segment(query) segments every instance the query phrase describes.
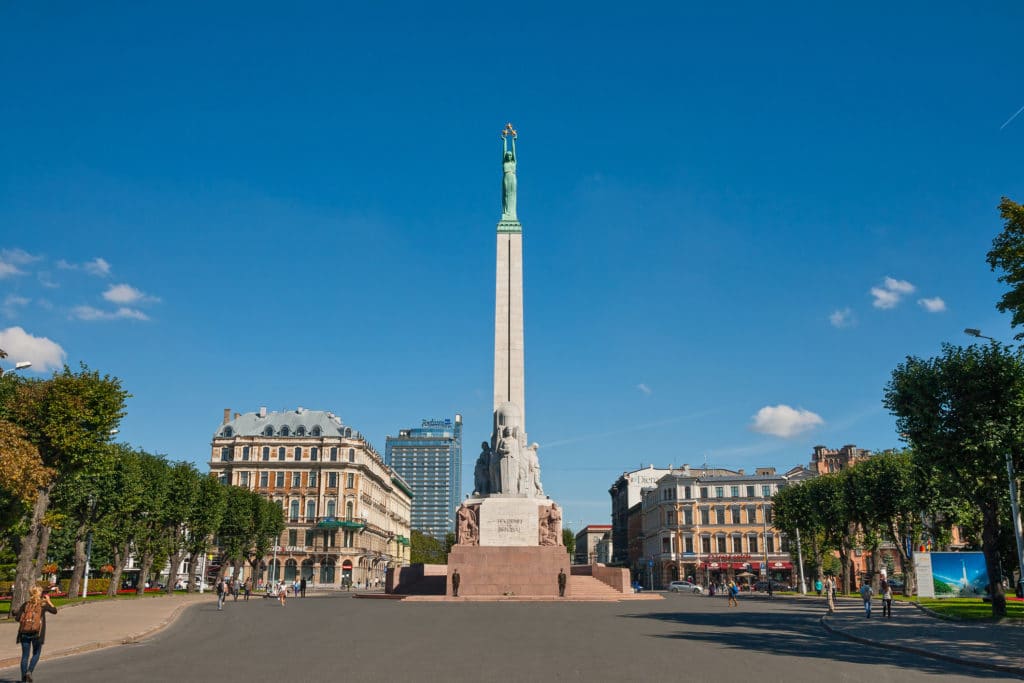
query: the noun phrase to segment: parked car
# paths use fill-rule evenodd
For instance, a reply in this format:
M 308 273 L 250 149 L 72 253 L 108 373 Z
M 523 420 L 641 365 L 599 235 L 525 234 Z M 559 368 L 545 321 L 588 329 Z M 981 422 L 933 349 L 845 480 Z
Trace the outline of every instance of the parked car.
M 674 581 L 669 584 L 668 589 L 669 592 L 687 592 L 697 594 L 703 593 L 702 587 L 688 581 Z
M 780 581 L 772 579 L 771 582 L 772 591 L 792 591 L 793 587 Z M 755 583 L 753 587 L 753 591 L 767 592 L 769 583 L 770 582 L 762 580 Z

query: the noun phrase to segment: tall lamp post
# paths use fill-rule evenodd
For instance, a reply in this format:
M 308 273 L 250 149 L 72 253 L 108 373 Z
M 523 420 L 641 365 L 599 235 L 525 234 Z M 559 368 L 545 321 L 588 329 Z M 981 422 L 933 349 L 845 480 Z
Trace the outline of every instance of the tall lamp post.
M 1018 566 L 1020 590 L 1024 591 L 1024 532 L 1022 528 L 1015 471 L 1011 452 L 1006 448 L 1004 453 L 1009 483 L 1009 491 L 1011 504 L 1012 518 L 1014 528 L 1018 560 Z M 998 342 L 994 338 L 981 334 L 981 330 L 974 328 L 967 328 L 963 331 L 972 337 L 987 339 L 994 344 Z
M 29 361 L 17 361 L 13 370 L 7 372 L 18 371 L 23 370 L 31 367 L 32 363 Z M 7 354 L 0 348 L 0 359 L 6 358 Z M 4 375 L 4 369 L 0 366 L 0 376 Z

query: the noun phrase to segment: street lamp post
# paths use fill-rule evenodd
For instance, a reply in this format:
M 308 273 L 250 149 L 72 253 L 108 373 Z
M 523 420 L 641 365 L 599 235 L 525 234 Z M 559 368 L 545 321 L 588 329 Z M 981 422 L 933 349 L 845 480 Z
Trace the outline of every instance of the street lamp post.
M 1021 521 L 1015 470 L 1011 453 L 1008 449 L 1004 449 L 1005 462 L 1009 481 L 1009 489 L 1012 517 L 1018 558 L 1018 582 L 1020 586 L 1020 590 L 1024 591 L 1024 532 Z M 994 338 L 982 335 L 980 330 L 975 328 L 967 328 L 963 331 L 970 336 L 987 339 L 994 344 L 998 342 Z
M 799 528 L 796 528 L 796 536 L 798 556 L 798 563 L 800 583 L 800 592 L 802 595 L 806 595 L 806 585 L 805 580 L 800 537 Z
M 29 361 L 17 361 L 13 370 L 7 371 L 9 372 L 18 371 L 30 368 L 33 364 Z M 7 356 L 6 352 L 0 349 L 0 359 L 6 358 Z M 0 376 L 4 375 L 4 369 L 0 366 Z

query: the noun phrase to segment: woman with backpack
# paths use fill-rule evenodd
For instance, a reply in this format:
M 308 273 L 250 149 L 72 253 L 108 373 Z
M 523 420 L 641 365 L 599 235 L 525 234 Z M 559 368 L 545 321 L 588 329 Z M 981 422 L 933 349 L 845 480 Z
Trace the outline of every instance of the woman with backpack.
M 12 616 L 19 621 L 19 626 L 16 640 L 22 647 L 21 669 L 22 681 L 32 681 L 32 674 L 40 656 L 45 637 L 46 623 L 46 612 L 56 614 L 57 610 L 50 598 L 48 592 L 44 594 L 42 588 L 37 585 L 31 587 L 29 599 L 19 607 L 13 611 Z

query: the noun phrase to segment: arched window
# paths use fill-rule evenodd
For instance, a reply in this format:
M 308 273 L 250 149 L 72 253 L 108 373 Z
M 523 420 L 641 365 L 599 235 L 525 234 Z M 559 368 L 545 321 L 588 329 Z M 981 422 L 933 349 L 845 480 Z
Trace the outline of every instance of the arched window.
M 317 425 L 312 428 L 311 433 L 312 436 L 317 437 L 321 436 L 322 432 L 320 427 Z
M 314 519 L 316 515 L 316 503 L 312 500 L 308 500 L 306 504 L 306 518 L 308 522 Z
M 330 460 L 333 461 L 337 461 L 338 457 L 338 448 L 336 447 L 331 447 L 330 452 Z
M 222 435 L 225 437 L 231 437 L 233 434 L 233 429 L 229 426 L 225 426 L 222 431 Z
M 285 563 L 284 570 L 284 581 L 287 583 L 293 582 L 296 578 L 297 574 L 297 563 L 295 559 L 290 559 Z
M 285 460 L 285 455 L 286 449 L 282 446 L 278 448 L 278 460 L 282 461 Z
M 355 462 L 355 450 L 351 448 L 350 447 L 348 454 L 348 458 L 349 462 Z
M 318 459 L 318 448 L 316 447 L 311 447 L 310 450 L 310 460 L 313 461 L 317 461 Z
M 351 428 L 346 428 L 345 431 L 345 435 L 346 437 L 350 437 L 352 436 L 352 432 Z
M 299 515 L 299 500 L 292 500 L 290 504 L 290 521 L 298 521 Z
M 302 425 L 301 425 L 296 428 L 295 432 L 295 436 L 305 436 L 306 432 L 306 428 Z
M 326 508 L 326 517 L 335 517 L 336 513 L 336 501 L 332 500 L 328 500 Z
M 312 558 L 308 558 L 303 560 L 301 570 L 301 577 L 308 581 L 312 580 L 314 575 L 313 566 L 314 562 Z
M 263 435 L 266 436 L 273 436 L 274 432 L 272 426 L 268 425 L 263 431 Z
M 247 461 L 249 460 L 250 450 L 249 446 L 244 446 L 242 449 L 242 459 L 243 461 Z
M 301 447 L 295 447 L 294 452 L 294 458 L 297 462 L 298 461 L 302 459 L 302 451 Z
M 262 449 L 262 459 L 267 462 L 270 458 L 270 448 L 266 446 L 265 445 Z
M 333 558 L 329 558 L 321 564 L 320 573 L 320 584 L 333 584 L 335 580 L 335 563 Z
M 286 425 L 282 425 L 279 431 L 279 435 L 285 437 L 289 436 L 290 432 L 288 426 Z
M 354 514 L 354 502 L 350 501 L 346 503 L 346 518 L 348 521 L 352 521 Z
M 221 461 L 231 461 L 231 449 L 228 447 L 222 447 L 221 452 Z

